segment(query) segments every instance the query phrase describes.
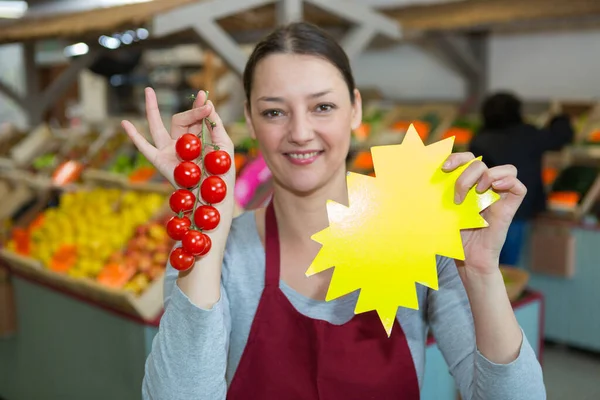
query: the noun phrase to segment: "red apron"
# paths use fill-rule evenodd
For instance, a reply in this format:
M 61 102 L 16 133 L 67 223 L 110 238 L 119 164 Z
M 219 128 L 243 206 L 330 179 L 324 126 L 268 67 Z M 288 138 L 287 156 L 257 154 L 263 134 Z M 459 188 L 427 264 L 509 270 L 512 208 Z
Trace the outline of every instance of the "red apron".
M 356 315 L 348 322 L 342 325 L 334 325 L 325 321 L 312 319 L 298 312 L 279 288 L 280 278 L 280 254 L 278 228 L 273 206 L 270 202 L 266 214 L 266 267 L 265 286 L 251 328 L 248 340 L 228 391 L 227 400 L 246 400 L 250 399 L 271 400 L 371 400 L 419 400 L 419 387 L 415 367 L 403 330 L 396 319 L 390 339 L 388 338 L 375 311 Z

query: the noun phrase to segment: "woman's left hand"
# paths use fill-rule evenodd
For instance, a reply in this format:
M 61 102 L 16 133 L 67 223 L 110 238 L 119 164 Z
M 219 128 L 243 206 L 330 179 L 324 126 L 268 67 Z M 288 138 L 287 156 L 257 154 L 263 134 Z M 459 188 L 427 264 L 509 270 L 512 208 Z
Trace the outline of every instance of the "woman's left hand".
M 468 191 L 474 187 L 478 193 L 482 193 L 491 188 L 502 197 L 482 212 L 482 216 L 489 224 L 488 228 L 478 229 L 469 229 L 461 231 L 465 258 L 464 264 L 470 274 L 474 273 L 481 276 L 492 274 L 498 270 L 500 253 L 504 244 L 508 229 L 516 212 L 523 200 L 527 192 L 526 187 L 517 178 L 517 169 L 511 165 L 505 165 L 489 168 L 481 160 L 475 160 L 464 170 L 456 182 L 455 191 L 455 202 L 460 205 Z M 448 163 L 444 165 L 444 171 L 451 171 L 471 161 L 476 157 L 471 153 L 454 153 L 447 158 Z

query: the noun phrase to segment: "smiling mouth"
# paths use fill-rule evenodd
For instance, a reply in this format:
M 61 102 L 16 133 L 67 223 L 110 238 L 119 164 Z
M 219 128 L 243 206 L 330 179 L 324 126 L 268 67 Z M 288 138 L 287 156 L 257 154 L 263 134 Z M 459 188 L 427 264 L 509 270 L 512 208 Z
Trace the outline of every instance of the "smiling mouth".
M 313 152 L 293 153 L 285 153 L 285 155 L 286 155 L 293 159 L 300 160 L 304 160 L 312 158 L 317 156 L 323 152 L 324 151 L 311 151 Z

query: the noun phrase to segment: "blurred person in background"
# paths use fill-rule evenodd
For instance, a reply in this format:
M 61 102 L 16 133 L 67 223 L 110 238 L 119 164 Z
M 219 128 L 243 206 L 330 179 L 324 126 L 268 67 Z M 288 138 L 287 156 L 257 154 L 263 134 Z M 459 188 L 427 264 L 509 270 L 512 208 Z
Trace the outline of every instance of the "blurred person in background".
M 518 171 L 518 178 L 527 187 L 527 193 L 510 226 L 504 246 L 500 255 L 500 264 L 517 266 L 520 257 L 526 224 L 546 208 L 546 196 L 542 176 L 542 160 L 545 152 L 559 150 L 572 141 L 574 134 L 574 130 L 568 115 L 556 112 L 546 128 L 541 129 L 525 122 L 522 113 L 522 103 L 514 94 L 499 92 L 488 97 L 484 102 L 481 110 L 483 122 L 481 130 L 471 141 L 469 150 L 477 157 L 482 156 L 484 162 L 490 168 L 506 164 L 513 165 Z

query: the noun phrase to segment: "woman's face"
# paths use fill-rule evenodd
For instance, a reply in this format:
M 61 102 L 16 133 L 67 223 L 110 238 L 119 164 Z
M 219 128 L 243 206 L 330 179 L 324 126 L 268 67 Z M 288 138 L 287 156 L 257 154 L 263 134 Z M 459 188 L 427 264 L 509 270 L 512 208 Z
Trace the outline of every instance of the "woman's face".
M 357 128 L 361 120 L 361 102 L 359 93 L 355 90 L 355 104 L 351 103 L 348 88 L 340 71 L 328 61 L 315 56 L 288 54 L 274 54 L 266 57 L 257 64 L 254 75 L 253 87 L 250 100 L 251 112 L 246 107 L 246 118 L 253 137 L 258 140 L 260 149 L 278 184 L 297 194 L 305 194 L 313 192 L 324 186 L 337 176 L 345 177 L 345 162 L 350 143 L 351 130 Z

